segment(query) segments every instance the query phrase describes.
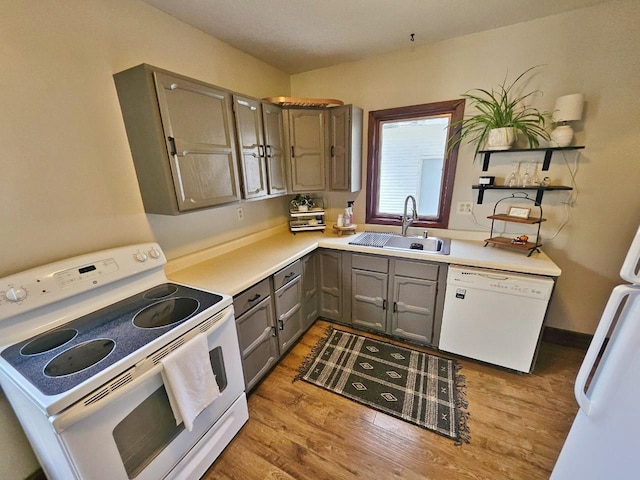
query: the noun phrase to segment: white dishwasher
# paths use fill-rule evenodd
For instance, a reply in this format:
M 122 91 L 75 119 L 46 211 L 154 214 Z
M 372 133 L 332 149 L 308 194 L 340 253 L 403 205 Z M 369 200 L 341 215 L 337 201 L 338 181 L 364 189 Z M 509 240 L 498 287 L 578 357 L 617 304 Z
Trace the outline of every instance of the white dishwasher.
M 441 350 L 523 372 L 531 372 L 548 304 L 554 284 L 553 280 L 546 277 L 456 266 L 450 266 L 448 273 L 443 316 L 439 346 Z

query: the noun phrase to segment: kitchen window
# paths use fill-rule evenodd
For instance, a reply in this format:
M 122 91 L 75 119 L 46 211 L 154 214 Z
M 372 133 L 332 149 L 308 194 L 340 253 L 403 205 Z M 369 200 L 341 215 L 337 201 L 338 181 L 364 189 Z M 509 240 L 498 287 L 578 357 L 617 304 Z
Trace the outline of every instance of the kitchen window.
M 458 151 L 457 145 L 449 150 L 449 146 L 460 134 L 459 122 L 463 119 L 464 99 L 373 111 L 369 112 L 369 133 L 367 195 L 367 223 L 391 225 L 400 225 L 406 197 L 411 194 L 416 200 L 419 220 L 413 222 L 412 226 L 427 228 L 447 228 L 448 224 Z M 411 214 L 411 203 L 407 211 Z

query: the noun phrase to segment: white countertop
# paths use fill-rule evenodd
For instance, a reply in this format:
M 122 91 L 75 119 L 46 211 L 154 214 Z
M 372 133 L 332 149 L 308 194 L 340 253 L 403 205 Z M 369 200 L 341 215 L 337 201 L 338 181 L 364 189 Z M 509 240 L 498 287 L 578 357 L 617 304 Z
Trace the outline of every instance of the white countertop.
M 484 242 L 479 240 L 465 240 L 452 238 L 449 255 L 430 254 L 418 251 L 408 252 L 361 246 L 349 245 L 356 235 L 338 236 L 330 229 L 325 232 L 300 232 L 294 235 L 283 228 L 278 227 L 265 232 L 170 261 L 165 268 L 167 276 L 170 280 L 234 296 L 319 247 L 347 251 L 416 259 L 555 277 L 561 274 L 560 268 L 543 252 L 533 254 L 529 257 L 521 251 L 489 246 L 484 247 Z

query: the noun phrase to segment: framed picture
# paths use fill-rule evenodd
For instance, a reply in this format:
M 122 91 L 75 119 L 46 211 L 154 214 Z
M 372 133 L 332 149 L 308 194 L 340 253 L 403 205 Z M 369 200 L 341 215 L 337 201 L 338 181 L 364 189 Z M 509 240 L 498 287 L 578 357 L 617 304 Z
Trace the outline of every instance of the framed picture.
M 514 207 L 510 207 L 509 212 L 508 210 L 508 215 L 511 216 L 519 218 L 526 219 L 529 217 L 530 212 L 531 208 Z

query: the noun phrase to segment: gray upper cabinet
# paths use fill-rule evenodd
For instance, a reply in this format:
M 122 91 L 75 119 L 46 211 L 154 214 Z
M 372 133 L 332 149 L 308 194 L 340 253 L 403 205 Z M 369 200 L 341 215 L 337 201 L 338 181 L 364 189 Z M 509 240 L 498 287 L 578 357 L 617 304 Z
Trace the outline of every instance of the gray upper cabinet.
M 330 143 L 329 190 L 356 192 L 361 189 L 362 181 L 361 175 L 362 167 L 362 143 L 363 111 L 359 107 L 351 105 L 329 108 L 330 120 L 329 124 L 330 132 L 329 139 Z
M 264 128 L 266 161 L 268 185 L 268 193 L 272 196 L 286 194 L 288 190 L 286 181 L 285 158 L 284 124 L 283 119 L 283 111 L 280 107 L 264 102 L 262 104 L 262 115 Z
M 169 214 L 173 215 L 196 209 L 214 206 L 239 200 L 240 194 L 231 92 L 144 64 L 114 75 L 114 77 L 144 205 L 148 213 Z
M 263 134 L 263 125 L 260 101 L 233 94 L 233 107 L 238 140 L 239 154 L 240 154 L 244 197 L 248 199 L 260 197 L 267 195 L 267 185 L 265 144 Z
M 325 166 L 327 150 L 326 127 L 327 111 L 320 109 L 288 109 L 286 119 L 286 130 L 288 134 L 289 156 L 289 173 L 291 192 L 305 192 L 325 190 Z

